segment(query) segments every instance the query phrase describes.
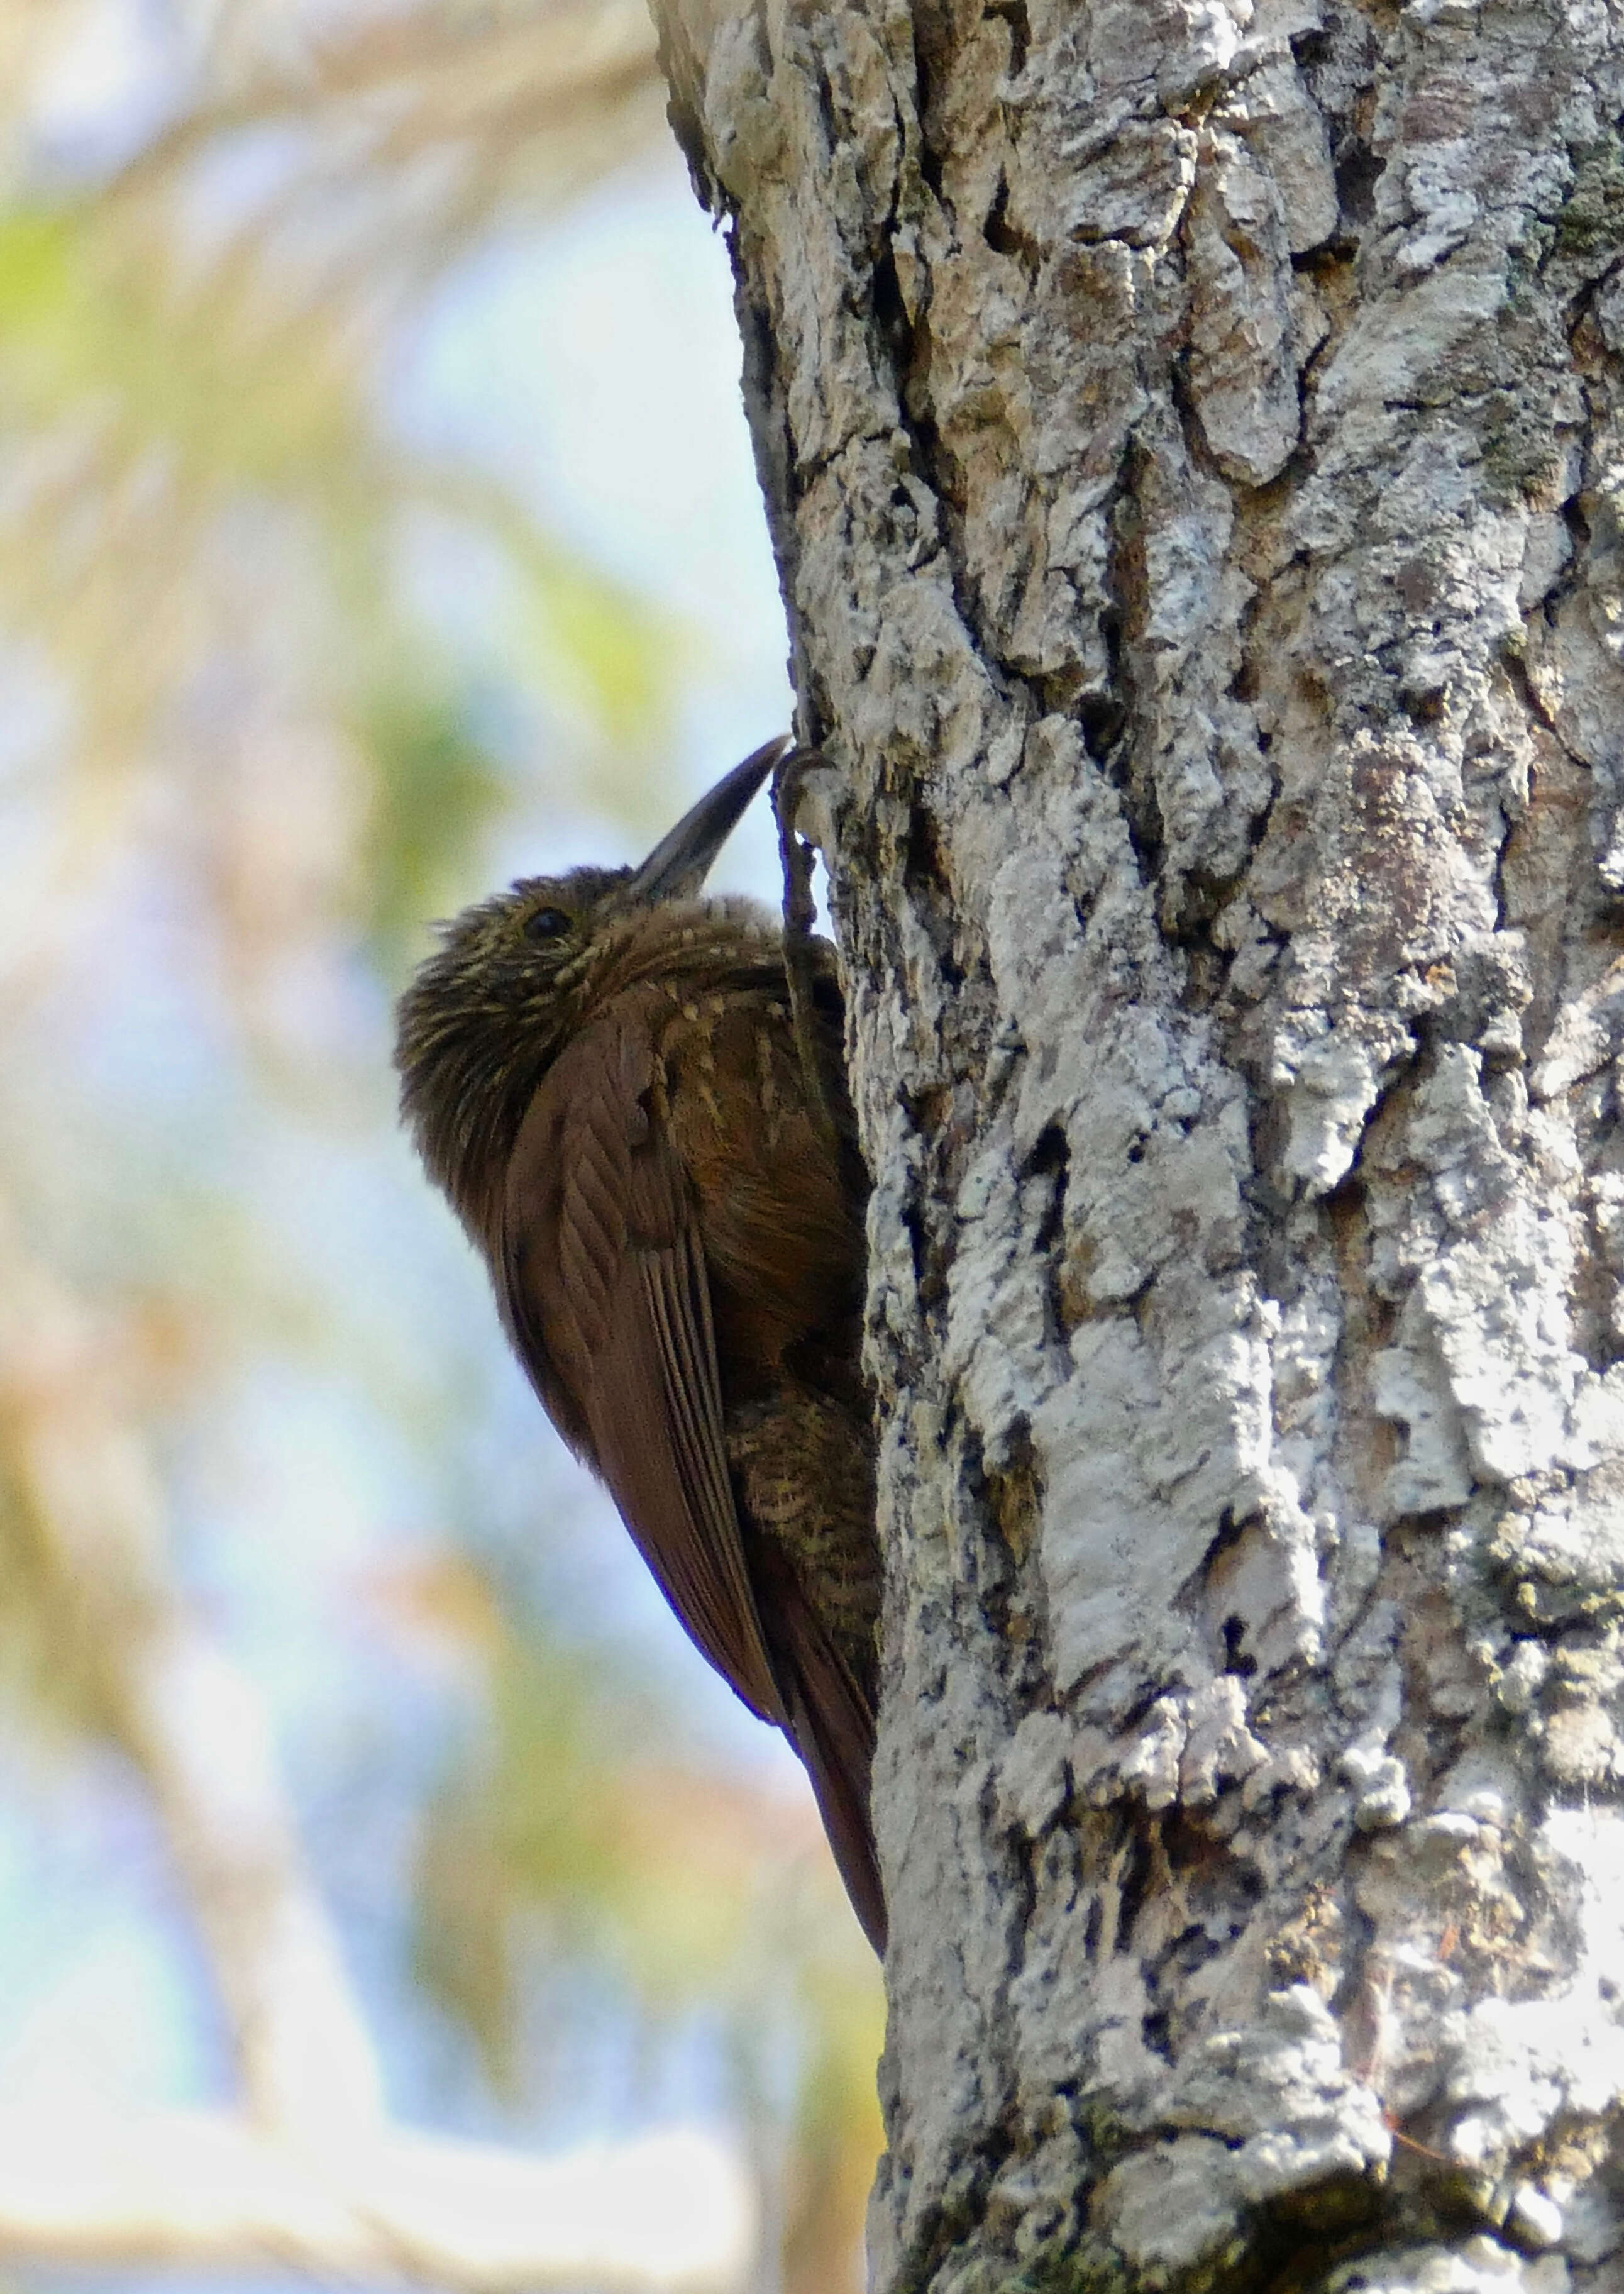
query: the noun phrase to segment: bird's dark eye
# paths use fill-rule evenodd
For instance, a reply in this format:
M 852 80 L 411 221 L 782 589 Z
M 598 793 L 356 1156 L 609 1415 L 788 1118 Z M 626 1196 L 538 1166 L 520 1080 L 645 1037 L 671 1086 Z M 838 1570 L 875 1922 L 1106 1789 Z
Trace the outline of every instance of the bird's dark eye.
M 523 929 L 527 939 L 537 941 L 553 940 L 565 935 L 572 929 L 572 920 L 567 913 L 556 907 L 544 906 L 532 912 L 525 920 Z

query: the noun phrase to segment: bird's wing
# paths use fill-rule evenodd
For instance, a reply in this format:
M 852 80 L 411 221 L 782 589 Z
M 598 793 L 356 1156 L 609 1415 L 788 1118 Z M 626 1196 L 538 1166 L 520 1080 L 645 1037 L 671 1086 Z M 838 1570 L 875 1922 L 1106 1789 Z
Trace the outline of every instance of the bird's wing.
M 532 1100 L 510 1158 L 496 1272 L 506 1320 L 548 1413 L 600 1474 L 662 1590 L 702 1653 L 760 1717 L 785 1720 L 750 1578 L 728 1472 L 709 1285 L 699 1233 L 671 1143 L 648 1106 L 655 1061 L 646 1030 L 607 1018 L 579 1035 L 555 1063 Z
M 887 1941 L 887 1917 L 869 1806 L 876 1732 L 873 1707 L 821 1620 L 816 1616 L 794 1574 L 768 1547 L 764 1552 L 764 1603 L 770 1614 L 775 1677 L 782 1685 L 784 1730 L 806 1768 L 832 1854 L 857 1916 L 876 1953 L 883 1958 Z

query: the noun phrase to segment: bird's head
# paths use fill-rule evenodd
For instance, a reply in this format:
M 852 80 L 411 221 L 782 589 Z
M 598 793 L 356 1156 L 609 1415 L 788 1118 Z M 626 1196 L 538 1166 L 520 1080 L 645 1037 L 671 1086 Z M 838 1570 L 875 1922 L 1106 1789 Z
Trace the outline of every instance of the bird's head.
M 577 868 L 562 876 L 524 878 L 441 926 L 441 947 L 419 969 L 397 1005 L 396 1065 L 402 1078 L 402 1110 L 428 1169 L 467 1224 L 478 1225 L 485 1197 L 538 1084 L 585 1016 L 616 956 L 651 910 L 696 897 L 726 838 L 788 744 L 782 736 L 754 752 L 715 785 L 634 869 Z

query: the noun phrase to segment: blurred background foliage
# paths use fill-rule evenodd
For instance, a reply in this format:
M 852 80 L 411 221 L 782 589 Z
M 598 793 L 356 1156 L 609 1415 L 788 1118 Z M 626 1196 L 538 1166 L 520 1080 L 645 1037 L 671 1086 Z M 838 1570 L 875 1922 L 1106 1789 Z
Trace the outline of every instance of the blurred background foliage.
M 795 1772 L 686 1648 L 602 1501 L 558 1452 L 503 1352 L 477 1273 L 394 1130 L 388 1006 L 435 916 L 520 866 L 625 855 L 787 714 L 776 598 L 730 392 L 725 268 L 670 152 L 643 7 L 499 0 L 0 0 L 0 987 L 7 1019 L 0 1101 L 0 2095 L 40 2072 L 146 2099 L 229 2098 L 254 2078 L 231 1963 L 248 1944 L 207 1904 L 211 1744 L 169 1729 L 158 1688 L 175 1647 L 207 1644 L 266 1717 L 297 1862 L 330 1920 L 392 2110 L 415 2121 L 536 2144 L 696 2116 L 735 2128 L 771 2222 L 759 2284 L 829 2294 L 851 2284 L 875 2150 L 879 1987 Z M 765 825 L 733 863 L 773 893 Z

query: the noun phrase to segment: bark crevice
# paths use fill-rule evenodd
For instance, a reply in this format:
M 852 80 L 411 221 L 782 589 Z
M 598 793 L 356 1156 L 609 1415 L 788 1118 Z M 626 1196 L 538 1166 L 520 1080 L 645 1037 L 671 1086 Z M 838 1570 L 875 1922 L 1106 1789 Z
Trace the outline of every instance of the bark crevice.
M 1390 2294 L 1435 2283 L 1541 2294 L 1561 2243 L 1575 2285 L 1624 2248 L 1607 2134 L 1624 2093 L 1615 1969 L 1624 1956 L 1624 1158 L 1618 1122 L 1624 1073 L 1624 33 L 1602 9 L 1265 0 L 760 6 L 720 27 L 694 2 L 664 38 L 704 180 L 732 217 L 751 403 L 809 723 L 840 769 L 831 879 L 848 974 L 855 1094 L 872 1172 L 870 1360 L 882 1406 L 881 1499 L 889 1564 L 878 1822 L 892 1905 L 887 2156 L 872 2212 L 875 2285 L 959 2294 L 1023 2288 L 1327 2285 L 1342 2254 Z

